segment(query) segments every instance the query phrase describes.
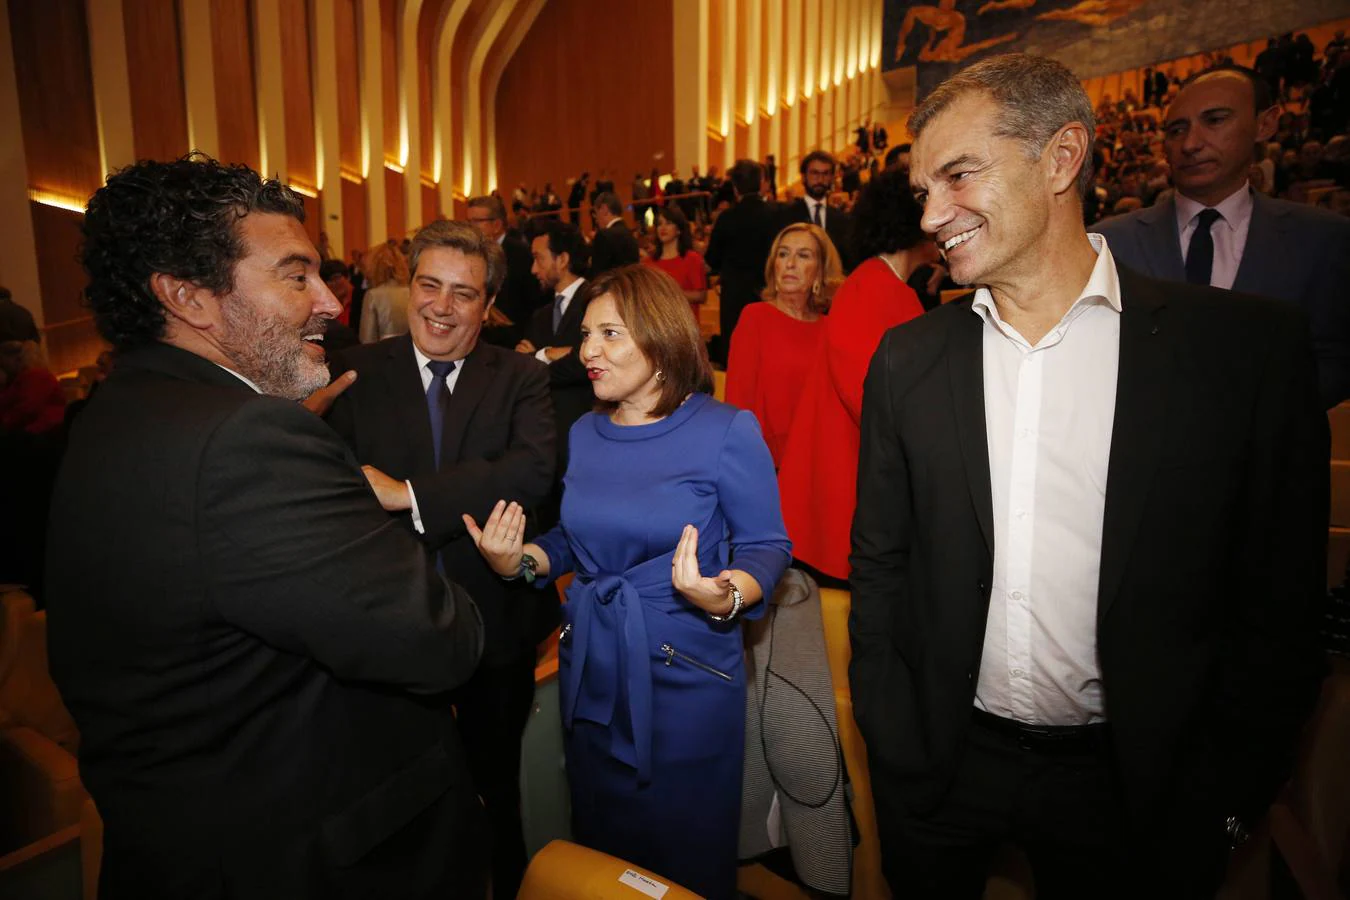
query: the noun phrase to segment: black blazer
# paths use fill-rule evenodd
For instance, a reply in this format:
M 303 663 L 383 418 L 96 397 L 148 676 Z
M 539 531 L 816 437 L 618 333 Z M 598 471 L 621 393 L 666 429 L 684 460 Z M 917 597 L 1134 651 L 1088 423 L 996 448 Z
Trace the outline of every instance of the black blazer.
M 764 271 L 774 239 L 783 226 L 780 222 L 782 215 L 776 206 L 765 202 L 760 194 L 742 195 L 735 205 L 720 214 L 711 232 L 705 260 L 711 271 L 721 277 L 720 302 L 723 307 L 734 306 L 738 311 L 749 303 L 758 301 L 765 285 Z M 729 341 L 730 333 L 722 336 Z
M 579 355 L 582 322 L 590 299 L 589 284 L 583 282 L 577 289 L 562 318 L 556 331 L 552 327 L 552 302 L 536 311 L 527 330 L 527 338 L 536 348 L 569 346 L 573 349 L 569 355 L 548 365 L 549 386 L 553 401 L 558 464 L 557 473 L 559 480 L 565 474 L 567 458 L 569 432 L 575 421 L 593 408 L 595 403 L 594 392 Z
M 468 594 L 440 579 L 420 548 L 382 512 L 349 450 L 320 419 L 292 401 L 257 395 L 236 377 L 191 352 L 157 344 L 119 354 L 118 366 L 76 423 L 53 500 L 48 603 L 51 672 L 81 732 L 81 775 L 105 822 L 100 897 L 366 897 L 387 892 L 392 865 L 400 872 L 400 894 L 482 896 L 476 834 L 481 815 L 444 693 L 467 679 L 480 659 L 481 624 Z
M 1318 364 L 1320 390 L 1327 409 L 1350 397 L 1350 302 L 1345 301 L 1350 284 L 1350 219 L 1308 205 L 1270 198 L 1256 191 L 1247 238 L 1233 290 L 1270 297 L 1300 305 L 1309 318 Z M 1151 277 L 1171 281 L 1186 281 L 1173 196 L 1154 206 L 1100 222 L 1090 230 L 1104 234 L 1117 262 Z
M 1114 759 L 1134 826 L 1160 840 L 1188 834 L 1185 824 L 1202 820 L 1218 828 L 1224 815 L 1260 815 L 1284 775 L 1298 728 L 1314 702 L 1321 669 L 1312 616 L 1325 591 L 1329 440 L 1326 418 L 1319 405 L 1306 321 L 1293 306 L 1205 288 L 1158 283 L 1120 268 L 1122 303 L 1118 385 L 1106 493 L 1098 606 L 1098 646 Z M 983 395 L 982 322 L 967 297 L 889 331 L 872 361 L 864 392 L 857 505 L 852 537 L 851 683 L 857 722 L 867 744 L 878 803 L 922 815 L 941 801 L 965 743 L 978 676 L 993 572 L 993 517 Z
M 612 269 L 639 262 L 640 255 L 637 240 L 621 218 L 610 223 L 608 227 L 597 230 L 591 242 L 590 278 Z
M 854 257 L 851 218 L 847 212 L 830 207 L 825 211 L 825 230 L 839 254 L 846 273 L 851 272 L 856 264 Z M 800 197 L 785 206 L 780 228 L 798 222 L 811 223 L 810 212 L 805 199 Z
M 435 467 L 426 396 L 409 334 L 341 353 L 331 362 L 334 375 L 355 368 L 359 379 L 340 396 L 328 414 L 328 422 L 349 445 L 362 465 L 371 465 L 394 478 L 411 482 L 424 532 L 419 537 L 431 555 L 439 554 L 446 575 L 468 589 L 483 615 L 486 636 L 485 663 L 506 662 L 541 641 L 557 622 L 557 601 L 551 595 L 505 582 L 486 565 L 460 518 L 466 512 L 482 525 L 499 499 L 513 500 L 530 510 L 546 497 L 554 481 L 555 433 L 545 365 L 529 356 L 480 342 L 465 359 L 450 400 L 443 431 L 440 468 Z M 397 517 L 412 532 L 411 514 L 403 513 Z

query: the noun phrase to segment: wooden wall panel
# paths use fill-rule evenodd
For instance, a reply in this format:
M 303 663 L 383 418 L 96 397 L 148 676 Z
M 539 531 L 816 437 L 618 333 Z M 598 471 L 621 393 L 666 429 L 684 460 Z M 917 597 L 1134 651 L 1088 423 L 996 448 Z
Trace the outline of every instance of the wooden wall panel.
M 402 238 L 406 233 L 405 218 L 404 175 L 384 167 L 386 219 L 389 234 L 386 236 Z
M 84 0 L 11 0 L 8 5 L 23 138 L 30 187 L 81 202 L 103 183 L 92 86 L 87 27 Z M 16 123 L 6 122 L 0 127 L 13 128 Z
M 69 210 L 30 202 L 42 295 L 45 341 L 49 365 L 58 373 L 92 363 L 104 346 L 94 331 L 88 310 L 82 301 L 86 278 L 78 259 L 83 214 Z
M 440 216 L 438 191 L 433 187 L 429 187 L 424 182 L 421 188 L 422 192 L 422 206 L 424 219 L 429 222 L 434 220 Z
M 305 216 L 304 224 L 306 233 L 317 248 L 320 237 L 320 232 L 324 231 L 319 200 L 305 195 L 301 195 Z
M 261 165 L 257 113 L 255 100 L 251 13 L 249 0 L 211 0 L 212 39 L 220 155 L 222 163 L 243 163 L 255 169 Z
M 282 70 L 284 97 L 287 169 L 291 180 L 312 188 L 317 185 L 317 165 L 310 58 L 309 22 L 306 0 L 276 0 L 281 4 L 280 11 L 282 51 Z
M 384 158 L 401 164 L 398 91 L 397 34 L 398 29 L 396 0 L 381 0 L 381 42 L 383 114 L 383 144 Z M 398 220 L 390 218 L 391 223 L 402 222 L 401 216 Z
M 617 184 L 625 184 L 635 171 L 649 172 L 654 163 L 667 171 L 674 157 L 673 109 L 674 95 L 674 58 L 669 32 L 673 15 L 672 3 L 689 0 L 591 0 L 585 3 L 547 2 L 504 72 L 496 102 L 499 183 L 505 196 L 519 182 L 541 187 L 548 180 L 559 190 L 582 171 L 613 170 Z M 598 47 L 603 50 L 604 65 L 590 62 Z M 603 36 L 597 32 L 596 22 L 603 23 Z M 653 162 L 655 153 L 664 153 L 660 162 Z
M 494 0 L 473 0 L 460 23 L 453 42 L 452 57 L 453 126 L 451 130 L 452 140 L 452 152 L 446 157 L 457 195 L 462 195 L 465 178 L 464 161 L 464 115 L 468 105 L 468 95 L 464 77 L 473 48 L 471 39 L 483 16 L 488 14 L 488 7 Z M 577 45 L 577 52 L 573 56 L 574 61 L 587 58 L 589 52 L 587 43 L 582 42 Z M 475 194 L 479 185 L 474 185 Z M 443 169 L 442 178 L 447 177 Z
M 432 80 L 434 68 L 434 53 L 435 31 L 441 5 L 449 0 L 424 0 L 418 27 L 418 94 L 422 174 L 429 179 L 434 178 L 434 134 L 435 124 L 432 97 Z M 425 212 L 436 209 L 434 201 L 429 207 L 424 199 L 423 206 Z
M 355 0 L 335 0 L 335 31 L 337 47 L 338 77 L 339 148 L 342 168 L 351 174 L 362 174 L 359 74 Z M 344 216 L 350 220 L 352 214 L 346 207 L 347 190 L 344 185 Z
M 188 131 L 176 0 L 139 0 L 123 4 L 123 13 L 132 114 L 135 154 L 138 159 L 170 160 L 189 152 Z
M 367 232 L 366 201 L 366 191 L 363 184 L 341 178 L 344 246 L 349 260 L 353 250 L 366 250 L 370 245 Z

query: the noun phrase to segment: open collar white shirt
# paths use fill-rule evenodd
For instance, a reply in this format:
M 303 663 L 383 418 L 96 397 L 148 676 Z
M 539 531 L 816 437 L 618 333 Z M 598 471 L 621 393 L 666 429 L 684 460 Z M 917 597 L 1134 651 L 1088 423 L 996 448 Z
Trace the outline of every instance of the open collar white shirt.
M 1077 725 L 1104 721 L 1105 713 L 1098 656 L 1096 620 L 1106 484 L 1113 427 L 1119 355 L 1121 297 L 1116 267 L 1103 237 L 1089 234 L 1098 258 L 1087 283 L 1064 317 L 1034 346 L 1002 319 L 988 289 L 978 289 L 972 306 L 983 321 L 983 376 L 994 529 L 994 569 L 975 706 L 996 715 L 1038 725 Z
M 1214 248 L 1210 285 L 1221 289 L 1231 289 L 1235 281 L 1242 258 L 1250 226 L 1254 203 L 1249 185 L 1244 183 L 1242 187 L 1213 207 L 1221 216 L 1210 227 Z M 1175 191 L 1175 207 L 1183 264 L 1188 255 L 1190 241 L 1197 228 L 1199 214 L 1208 207 Z

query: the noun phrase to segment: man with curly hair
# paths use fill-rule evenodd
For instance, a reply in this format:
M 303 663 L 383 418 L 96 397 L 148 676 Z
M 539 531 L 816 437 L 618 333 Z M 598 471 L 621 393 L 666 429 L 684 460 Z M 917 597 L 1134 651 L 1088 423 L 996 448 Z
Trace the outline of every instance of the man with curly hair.
M 230 897 L 483 896 L 480 810 L 444 694 L 468 678 L 482 653 L 481 620 L 467 593 L 441 579 L 414 539 L 388 520 L 347 448 L 322 420 L 297 402 L 328 383 L 320 340 L 340 307 L 321 278 L 319 254 L 305 234 L 301 202 L 289 189 L 250 170 L 193 155 L 171 163 L 143 162 L 119 171 L 91 198 L 83 228 L 87 294 L 97 326 L 117 352 L 117 367 L 75 424 L 54 497 L 48 562 L 50 667 L 81 733 L 81 775 L 105 822 L 100 897 Z

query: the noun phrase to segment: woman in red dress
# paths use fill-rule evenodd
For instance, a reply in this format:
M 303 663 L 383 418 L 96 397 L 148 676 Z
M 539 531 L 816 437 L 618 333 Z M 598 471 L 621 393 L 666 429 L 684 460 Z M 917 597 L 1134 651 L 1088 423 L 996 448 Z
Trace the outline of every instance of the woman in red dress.
M 781 465 L 788 433 L 809 374 L 820 352 L 825 332 L 824 316 L 843 277 L 839 253 L 823 229 L 807 223 L 795 223 L 782 230 L 773 243 L 766 266 L 763 300 L 746 306 L 732 335 L 727 369 L 726 402 L 754 412 L 777 467 Z
M 924 313 L 917 295 L 905 282 L 916 267 L 938 262 L 937 246 L 920 230 L 921 209 L 911 194 L 906 173 L 895 169 L 883 172 L 866 185 L 852 214 L 855 257 L 864 260 L 836 293 L 825 325 L 822 351 L 812 356 L 812 367 L 779 464 L 780 499 L 796 561 L 826 577 L 822 581 L 847 579 L 850 530 L 854 510 L 859 446 L 859 425 L 864 379 L 871 359 L 886 330 Z
M 668 208 L 655 209 L 655 228 L 657 240 L 651 257 L 644 259 L 645 263 L 661 269 L 671 275 L 683 291 L 696 321 L 699 317 L 699 310 L 707 295 L 707 275 L 703 257 L 693 249 L 691 229 L 688 220 L 679 209 L 672 205 Z

